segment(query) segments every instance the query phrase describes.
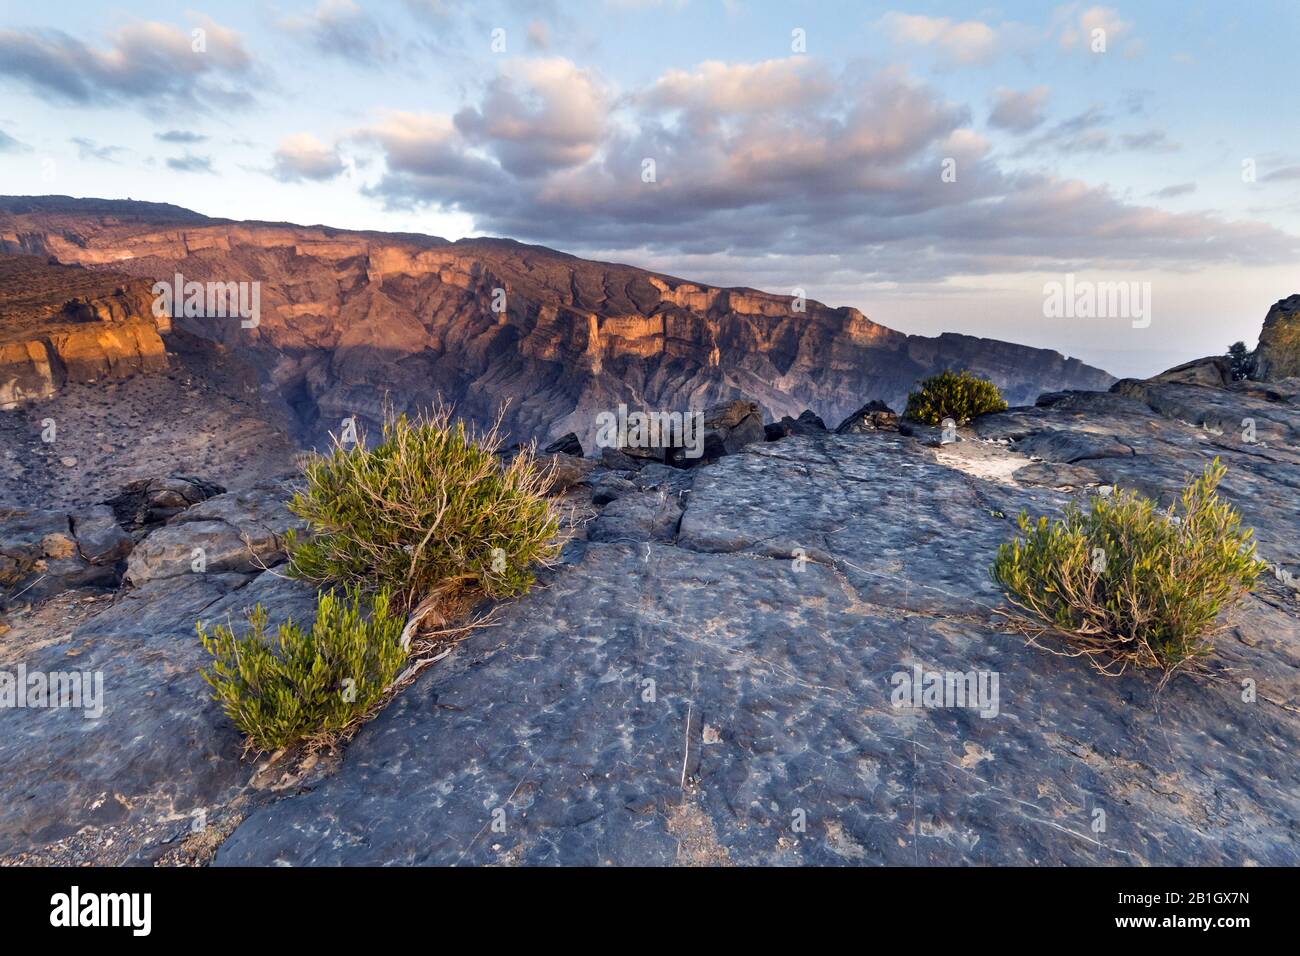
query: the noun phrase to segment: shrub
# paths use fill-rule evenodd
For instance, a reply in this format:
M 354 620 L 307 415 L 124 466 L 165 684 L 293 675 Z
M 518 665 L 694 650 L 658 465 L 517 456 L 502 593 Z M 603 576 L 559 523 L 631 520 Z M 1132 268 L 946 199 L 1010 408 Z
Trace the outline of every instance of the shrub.
M 359 586 L 367 590 L 391 588 L 398 602 L 409 609 L 432 594 L 472 592 L 505 597 L 526 591 L 533 581 L 532 566 L 551 562 L 558 552 L 558 518 L 543 495 L 549 476 L 529 449 L 524 449 L 506 466 L 495 454 L 500 445 L 497 426 L 482 435 L 470 435 L 462 421 L 451 422 L 449 410 L 439 409 L 413 420 L 404 415 L 385 423 L 382 442 L 370 450 L 359 443 L 347 449 L 336 442 L 331 454 L 311 456 L 305 467 L 305 487 L 293 496 L 289 510 L 307 521 L 311 534 L 305 538 L 289 535 L 290 573 L 308 580 Z
M 1254 354 L 1248 350 L 1244 342 L 1239 341 L 1232 344 L 1229 348 L 1227 354 L 1230 360 L 1231 370 L 1232 381 L 1241 381 L 1251 378 L 1255 373 L 1255 361 Z
M 940 426 L 945 419 L 952 418 L 957 425 L 964 425 L 976 416 L 986 413 L 1006 410 L 1008 406 L 994 383 L 977 377 L 966 371 L 958 373 L 946 370 L 921 382 L 918 390 L 909 394 L 904 416 L 934 426 Z
M 275 750 L 308 738 L 340 732 L 378 703 L 394 680 L 407 655 L 401 641 L 403 620 L 394 614 L 389 595 L 383 591 L 367 602 L 356 588 L 339 594 L 331 591 L 318 595 L 316 619 L 309 632 L 290 620 L 280 626 L 273 638 L 267 631 L 267 613 L 260 603 L 247 614 L 248 632 L 237 637 L 229 625 L 219 624 L 209 634 L 200 621 L 196 626 L 200 640 L 213 659 L 203 675 L 227 715 L 258 750 Z
M 1176 504 L 1162 511 L 1151 501 L 1129 490 L 1093 500 L 1086 514 L 1072 504 L 1055 523 L 1042 516 L 1033 522 L 1022 512 L 1018 524 L 1023 537 L 1001 545 L 992 568 L 993 578 L 1002 585 L 1017 611 L 1008 615 L 1023 628 L 1041 635 L 1055 633 L 1066 645 L 1059 653 L 1086 657 L 1105 674 L 1120 674 L 1129 666 L 1160 668 L 1168 677 L 1175 669 L 1210 654 L 1218 614 L 1251 589 L 1265 565 L 1255 557 L 1252 529 L 1242 529 L 1239 513 L 1217 497 L 1216 489 L 1226 470 L 1216 457 L 1200 477 L 1188 483 Z

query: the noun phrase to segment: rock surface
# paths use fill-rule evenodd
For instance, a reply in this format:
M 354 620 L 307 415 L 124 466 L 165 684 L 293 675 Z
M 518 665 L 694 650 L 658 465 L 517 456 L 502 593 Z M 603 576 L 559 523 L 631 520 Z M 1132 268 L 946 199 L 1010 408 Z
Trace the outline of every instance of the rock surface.
M 1274 381 L 1300 375 L 1300 293 L 1279 301 L 1272 306 L 1265 319 L 1258 346 L 1254 355 L 1255 365 L 1254 376 L 1265 381 Z
M 1077 660 L 1049 656 L 999 628 L 993 612 L 1001 599 L 986 570 L 1021 509 L 1050 514 L 1085 495 L 1027 486 L 1011 476 L 1026 463 L 1019 444 L 1065 459 L 1090 446 L 1086 467 L 1105 481 L 1135 484 L 1165 500 L 1216 454 L 1230 465 L 1223 492 L 1258 530 L 1262 553 L 1282 567 L 1294 567 L 1300 547 L 1294 405 L 1261 401 L 1241 391 L 1159 382 L 1122 384 L 1114 393 L 1078 393 L 979 419 L 961 442 L 938 450 L 896 434 L 796 437 L 756 445 L 689 473 L 675 533 L 648 517 L 650 499 L 636 499 L 614 514 L 618 535 L 593 535 L 531 595 L 503 609 L 502 625 L 469 638 L 360 732 L 336 773 L 310 790 L 254 811 L 219 850 L 218 864 L 643 864 L 695 862 L 857 864 L 1299 864 L 1300 627 L 1295 591 L 1267 579 L 1233 616 L 1208 678 L 1179 677 L 1159 693 L 1148 674 L 1105 679 Z M 918 665 L 926 671 L 998 674 L 996 716 L 967 707 L 896 707 L 895 681 Z M 1253 416 L 1270 438 L 1248 443 L 1206 425 Z M 1252 681 L 1259 698 L 1246 701 L 1242 682 Z
M 141 565 L 131 553 L 140 587 L 119 591 L 110 603 L 66 633 L 51 633 L 37 621 L 14 620 L 14 632 L 0 640 L 0 670 L 14 674 L 20 662 L 28 672 L 101 674 L 103 713 L 87 717 L 84 708 L 0 708 L 0 762 L 24 771 L 0 775 L 0 855 L 30 852 L 60 841 L 87 839 L 83 834 L 139 830 L 147 836 L 122 841 L 106 860 L 121 863 L 125 853 L 190 833 L 197 813 L 215 812 L 249 789 L 258 767 L 242 756 L 242 739 L 214 702 L 198 671 L 208 661 L 195 632 L 195 621 L 242 623 L 243 612 L 259 601 L 267 608 L 274 626 L 289 616 L 309 625 L 314 612 L 315 590 L 274 571 L 258 572 L 236 549 L 247 537 L 269 565 L 276 555 L 268 545 L 285 526 L 281 488 L 269 487 L 212 498 L 144 538 L 137 550 L 154 556 Z M 188 547 L 195 541 L 207 542 L 209 524 L 220 525 L 219 543 L 205 573 L 192 570 Z

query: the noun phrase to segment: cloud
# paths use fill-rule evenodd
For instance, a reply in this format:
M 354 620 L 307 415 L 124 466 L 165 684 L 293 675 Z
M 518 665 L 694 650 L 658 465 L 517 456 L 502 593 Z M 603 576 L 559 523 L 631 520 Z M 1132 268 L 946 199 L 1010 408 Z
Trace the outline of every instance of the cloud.
M 490 151 L 509 174 L 531 177 L 591 160 L 603 135 L 609 95 L 595 75 L 562 58 L 515 61 L 507 66 L 504 73 L 489 83 L 481 105 L 460 110 L 454 117 L 456 129 L 469 141 Z
M 127 151 L 124 147 L 112 146 L 101 146 L 94 141 L 83 137 L 73 137 L 69 141 L 78 147 L 79 158 L 83 160 L 91 159 L 106 162 L 117 163 L 116 155 Z
M 999 51 L 998 34 L 994 28 L 980 21 L 973 20 L 957 22 L 945 17 L 941 18 L 890 12 L 880 22 L 896 41 L 937 48 L 949 63 L 955 65 L 969 65 L 989 62 Z
M 1300 165 L 1294 165 L 1279 168 L 1270 172 L 1262 177 L 1262 181 L 1267 182 L 1300 180 Z
M 210 174 L 214 173 L 211 157 L 196 155 L 186 152 L 183 157 L 178 158 L 174 157 L 166 159 L 167 166 L 175 171 L 190 173 L 205 173 Z
M 1194 193 L 1198 186 L 1193 182 L 1187 182 L 1167 186 L 1152 193 L 1152 197 L 1166 199 L 1175 198 Z
M 132 22 L 111 33 L 106 48 L 97 49 L 62 31 L 0 31 L 0 76 L 19 82 L 37 94 L 56 102 L 85 106 L 102 106 L 128 103 L 142 107 L 179 106 L 202 109 L 242 107 L 252 103 L 253 65 L 239 34 L 205 18 L 191 31 L 156 22 Z
M 282 140 L 274 154 L 273 176 L 283 182 L 322 181 L 332 179 L 343 171 L 344 167 L 336 148 L 327 147 L 309 133 L 297 133 L 289 136 Z
M 733 262 L 762 262 L 778 256 L 824 273 L 854 273 L 864 281 L 935 281 L 960 275 L 1090 267 L 1180 268 L 1192 263 L 1288 261 L 1300 253 L 1300 240 L 1262 222 L 1231 222 L 1201 214 L 1176 214 L 1123 201 L 1106 187 L 1003 168 L 971 125 L 970 111 L 896 68 L 865 75 L 853 66 L 840 76 L 819 73 L 824 67 L 705 63 L 689 71 L 669 71 L 647 85 L 615 97 L 574 65 L 547 60 L 513 66 L 504 85 L 489 83 L 477 101 L 453 116 L 395 112 L 353 135 L 360 148 L 376 150 L 376 175 L 362 189 L 392 209 L 433 208 L 467 214 L 481 231 L 617 259 L 716 257 Z M 1100 106 L 1053 126 L 1049 136 L 1113 149 Z M 574 119 L 552 86 L 557 77 L 582 77 L 584 84 L 565 84 L 568 95 L 590 104 L 589 115 Z M 759 88 L 769 104 L 762 109 L 753 81 L 756 76 L 783 80 Z M 941 178 L 944 158 L 957 158 L 955 183 Z M 579 125 L 549 129 L 552 117 Z
M 8 134 L 4 131 L 0 129 L 0 153 L 10 152 L 12 153 L 27 152 L 31 151 L 31 147 L 21 142 Z
M 994 96 L 994 106 L 990 114 L 988 121 L 991 126 L 1017 133 L 1025 133 L 1041 125 L 1045 118 L 1043 108 L 1049 92 L 1047 86 L 1039 86 L 1024 92 L 1003 88 L 996 89 Z
M 392 60 L 394 56 L 393 46 L 378 21 L 363 10 L 352 0 L 322 0 L 310 16 L 288 18 L 280 22 L 283 28 L 306 38 L 317 51 L 346 60 L 361 66 L 373 68 Z
M 206 141 L 208 136 L 190 131 L 174 129 L 159 133 L 155 133 L 154 138 L 162 142 L 181 144 L 194 144 Z
M 1120 140 L 1125 148 L 1136 151 L 1157 152 L 1175 152 L 1181 149 L 1180 145 L 1169 140 L 1166 133 L 1161 130 L 1152 129 L 1136 133 L 1121 134 Z
M 1080 10 L 1079 3 L 1058 8 L 1055 18 L 1059 26 L 1059 44 L 1061 49 L 1094 52 L 1094 44 L 1104 42 L 1104 51 L 1110 51 L 1119 40 L 1131 36 L 1133 24 L 1122 19 L 1117 11 L 1112 7 L 1094 6 Z M 1140 48 L 1134 45 L 1139 41 L 1131 40 L 1129 46 L 1136 53 Z

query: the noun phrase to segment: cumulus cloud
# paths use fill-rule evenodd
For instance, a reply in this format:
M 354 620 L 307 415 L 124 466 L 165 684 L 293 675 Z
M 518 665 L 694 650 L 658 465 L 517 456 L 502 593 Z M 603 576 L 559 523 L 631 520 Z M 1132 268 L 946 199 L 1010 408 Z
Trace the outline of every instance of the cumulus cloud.
M 994 94 L 994 105 L 988 120 L 991 126 L 1017 133 L 1025 133 L 1041 125 L 1045 120 L 1044 106 L 1049 92 L 1047 86 L 1039 86 L 1027 91 L 1020 91 L 1004 88 L 997 89 Z
M 344 167 L 337 149 L 326 146 L 309 133 L 297 133 L 284 138 L 275 151 L 272 175 L 283 182 L 322 181 L 332 179 L 343 171 Z
M 607 93 L 595 75 L 560 57 L 512 62 L 503 74 L 489 83 L 482 103 L 459 111 L 454 118 L 456 128 L 467 140 L 490 150 L 507 172 L 521 176 L 534 176 L 591 160 L 602 137 L 608 105 Z
M 987 62 L 999 52 L 997 30 L 978 20 L 954 21 L 946 17 L 936 17 L 890 12 L 882 19 L 881 23 L 896 41 L 936 48 L 950 64 L 969 65 Z
M 481 231 L 617 258 L 716 256 L 734 262 L 783 258 L 881 281 L 931 281 L 957 275 L 1113 264 L 1159 266 L 1228 261 L 1284 261 L 1300 252 L 1297 239 L 1265 224 L 1167 212 L 1126 202 L 1103 186 L 1002 168 L 971 124 L 970 111 L 897 68 L 863 76 L 855 66 L 839 77 L 793 57 L 790 64 L 702 64 L 693 70 L 667 72 L 650 84 L 614 98 L 596 79 L 561 60 L 515 64 L 455 117 L 394 112 L 354 135 L 359 145 L 379 153 L 378 175 L 363 188 L 392 208 L 430 207 L 469 214 Z M 1049 129 L 1056 140 L 1111 147 L 1104 110 L 1096 106 Z M 956 158 L 956 182 L 941 178 L 944 158 Z M 587 104 L 583 117 L 564 116 L 576 101 Z
M 192 31 L 157 22 L 133 22 L 110 33 L 106 48 L 96 48 L 60 30 L 0 31 L 0 76 L 24 85 L 37 94 L 62 103 L 97 106 L 131 103 L 143 107 L 162 105 L 209 109 L 245 106 L 252 102 L 253 65 L 239 34 L 204 17 Z

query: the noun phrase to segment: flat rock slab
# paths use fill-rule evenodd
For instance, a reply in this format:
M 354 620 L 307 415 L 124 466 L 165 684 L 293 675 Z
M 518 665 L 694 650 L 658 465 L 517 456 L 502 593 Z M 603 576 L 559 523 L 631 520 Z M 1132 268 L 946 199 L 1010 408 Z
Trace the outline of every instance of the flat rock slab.
M 0 708 L 0 813 L 0 856 L 28 851 L 91 829 L 175 821 L 183 833 L 194 810 L 223 806 L 245 787 L 254 773 L 254 763 L 242 758 L 242 737 L 224 716 L 198 673 L 208 659 L 195 632 L 195 620 L 241 622 L 244 609 L 262 601 L 275 623 L 290 615 L 308 623 L 314 613 L 314 589 L 269 572 L 256 576 L 232 573 L 191 574 L 154 581 L 138 590 L 121 592 L 111 606 L 63 638 L 0 664 L 0 669 L 14 674 L 20 661 L 29 673 L 75 672 L 101 675 L 103 714 L 88 717 L 85 708 Z
M 222 846 L 217 864 L 1028 864 L 1300 864 L 1300 774 L 1293 756 L 1300 737 L 1300 636 L 1293 599 L 1274 586 L 1247 600 L 1208 678 L 1179 677 L 1158 695 L 1149 675 L 1104 678 L 1076 660 L 1051 656 L 998 629 L 988 566 L 1021 507 L 1051 514 L 1071 499 L 1060 492 L 982 480 L 937 463 L 934 451 L 896 435 L 792 438 L 752 447 L 697 472 L 673 539 L 592 541 L 529 596 L 503 609 L 500 627 L 479 632 L 407 690 L 351 743 L 339 771 L 311 790 L 254 811 Z M 986 706 L 899 706 L 899 677 L 916 669 L 998 678 L 998 695 L 980 698 Z M 1024 428 L 1058 428 L 1070 413 L 1051 406 L 1022 415 Z M 645 539 L 664 535 L 657 526 L 638 529 Z M 1242 700 L 1247 679 L 1259 696 Z

